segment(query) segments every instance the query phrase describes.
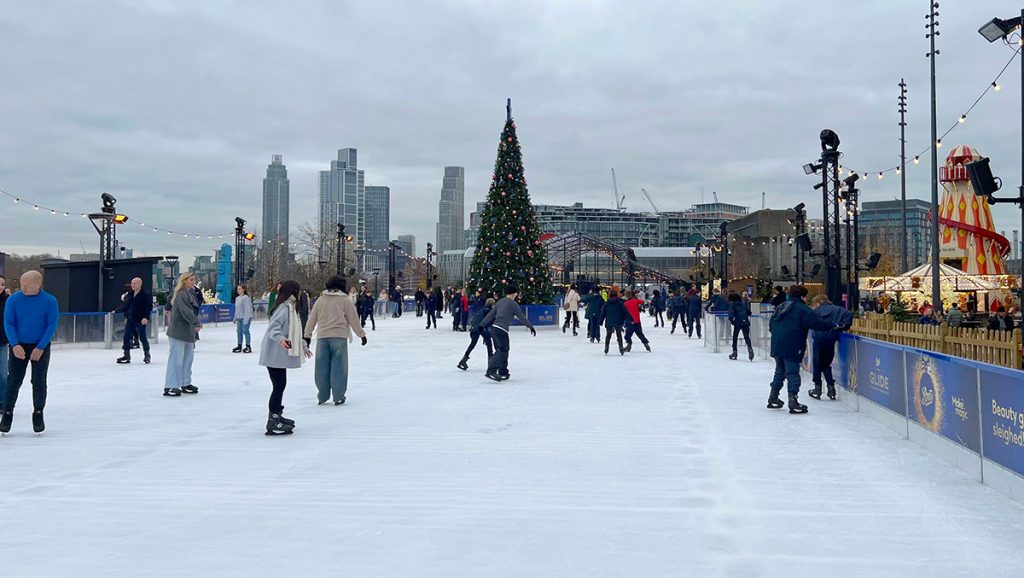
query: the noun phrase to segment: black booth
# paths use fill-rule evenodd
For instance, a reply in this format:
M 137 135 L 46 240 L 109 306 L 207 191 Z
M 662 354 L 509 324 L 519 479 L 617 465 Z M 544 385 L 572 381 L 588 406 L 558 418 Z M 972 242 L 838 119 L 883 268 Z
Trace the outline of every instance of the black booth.
M 42 265 L 44 276 L 44 289 L 56 297 L 61 312 L 74 313 L 97 311 L 99 284 L 98 261 L 46 263 Z M 163 257 L 144 257 L 142 258 L 120 259 L 104 262 L 103 311 L 110 311 L 118 307 L 124 286 L 136 277 L 141 278 L 144 290 L 152 295 L 157 264 Z

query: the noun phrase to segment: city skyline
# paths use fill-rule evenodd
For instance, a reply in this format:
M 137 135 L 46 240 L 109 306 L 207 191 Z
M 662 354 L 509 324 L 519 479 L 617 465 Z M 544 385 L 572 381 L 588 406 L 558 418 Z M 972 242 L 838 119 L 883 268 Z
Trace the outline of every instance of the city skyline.
M 438 206 L 438 218 L 435 242 L 438 252 L 453 250 L 466 249 L 465 228 L 465 169 L 461 166 L 445 166 Z
M 274 154 L 266 170 L 266 176 L 263 181 L 262 227 L 261 232 L 263 242 L 269 243 L 284 256 L 288 254 L 290 247 L 289 239 L 290 199 L 290 182 L 287 175 L 287 168 L 283 161 L 282 155 Z
M 533 200 L 552 205 L 613 206 L 609 169 L 615 166 L 628 209 L 643 210 L 642 185 L 667 209 L 681 210 L 716 192 L 730 202 L 759 209 L 763 190 L 769 207 L 785 207 L 817 197 L 799 167 L 817 157 L 819 130 L 832 127 L 842 139 L 843 163 L 864 171 L 891 168 L 898 162 L 897 83 L 905 77 L 909 86 L 908 147 L 912 158 L 929 142 L 927 42 L 919 28 L 926 6 L 889 3 L 851 5 L 836 0 L 808 5 L 793 1 L 743 6 L 742 17 L 719 5 L 682 6 L 668 1 L 625 7 L 597 2 L 582 8 L 536 3 L 481 8 L 457 2 L 404 10 L 362 3 L 345 8 L 358 19 L 326 18 L 318 7 L 262 4 L 242 13 L 220 5 L 70 5 L 55 13 L 31 2 L 12 6 L 0 16 L 0 45 L 8 54 L 38 54 L 43 70 L 22 58 L 5 62 L 7 124 L 0 140 L 0 188 L 37 203 L 75 212 L 95 211 L 101 192 L 114 193 L 131 222 L 213 237 L 231 232 L 234 215 L 260 223 L 257 175 L 264 171 L 269 154 L 284 154 L 297 195 L 291 199 L 290 227 L 317 222 L 317 177 L 339 141 L 359 147 L 375 181 L 392 187 L 391 230 L 427 239 L 436 236 L 437 171 L 452 162 L 464 167 L 466 204 L 485 198 L 507 96 L 512 98 Z M 1002 0 L 984 6 L 944 4 L 938 73 L 940 131 L 954 124 L 1009 59 L 1010 51 L 981 39 L 976 29 L 991 17 L 1013 15 L 1020 7 Z M 993 169 L 1011 189 L 1019 183 L 1019 81 L 1014 67 L 946 140 L 947 149 L 962 142 L 993 158 Z M 23 207 L 0 211 L 6 252 L 94 252 L 94 234 L 84 221 L 55 228 L 49 215 Z M 127 226 L 119 237 L 139 255 L 209 253 L 216 244 Z M 862 201 L 891 200 L 900 194 L 892 172 L 862 180 Z M 927 154 L 920 165 L 907 167 L 908 197 L 928 198 Z M 348 62 L 345 75 L 332 77 L 322 72 L 371 41 L 378 49 Z M 999 229 L 1019 228 L 1016 208 L 1001 204 L 993 209 Z M 788 34 L 752 51 L 743 42 L 783 28 Z M 177 28 L 186 40 L 173 52 L 156 38 Z M 816 32 L 823 23 L 842 21 L 830 43 L 821 43 Z M 497 18 L 511 26 L 484 36 L 476 32 Z M 297 107 L 294 87 L 316 84 Z M 823 65 L 843 72 L 823 86 Z M 591 38 L 610 29 L 614 32 L 598 47 Z M 860 42 L 863 29 L 872 29 L 871 47 Z M 279 83 L 256 82 L 274 69 Z M 422 66 L 448 58 L 458 66 Z M 76 34 L 81 22 L 90 22 L 90 34 Z M 75 98 L 67 98 L 66 84 L 79 87 Z

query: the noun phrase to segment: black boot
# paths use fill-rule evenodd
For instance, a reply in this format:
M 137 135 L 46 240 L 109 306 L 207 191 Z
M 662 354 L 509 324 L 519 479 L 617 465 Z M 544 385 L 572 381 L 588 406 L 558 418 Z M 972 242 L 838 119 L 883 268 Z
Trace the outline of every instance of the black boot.
M 243 348 L 241 344 L 240 344 L 231 350 L 234 353 L 241 353 Z
M 827 397 L 831 400 L 836 400 L 837 396 L 836 389 L 834 384 L 828 384 L 827 389 Z
M 11 429 L 13 418 L 13 413 L 10 411 L 5 411 L 0 419 L 0 433 L 8 433 Z
M 768 400 L 767 405 L 768 409 L 777 409 L 781 408 L 785 405 L 780 398 L 778 391 L 772 391 Z
M 125 350 L 123 356 L 118 358 L 116 361 L 117 364 L 131 364 L 130 350 Z
M 821 383 L 815 383 L 813 388 L 808 393 L 809 396 L 817 400 L 821 400 L 822 392 Z
M 652 351 L 649 342 L 644 342 L 643 344 L 647 351 L 650 352 Z
M 43 410 L 35 410 L 32 415 L 33 431 L 36 433 L 42 433 L 45 429 L 45 425 L 43 417 Z
M 199 388 L 191 384 L 181 387 L 181 393 L 192 394 L 199 394 Z
M 729 356 L 729 359 L 734 360 L 736 360 L 738 356 L 737 351 L 736 352 L 735 348 Z
M 252 349 L 250 345 L 249 347 L 248 345 L 244 347 L 242 351 L 244 353 L 252 353 Z
M 151 363 L 151 356 L 149 351 L 145 351 L 144 354 L 144 364 L 148 364 Z
M 620 351 L 629 352 L 631 351 L 632 343 L 630 342 L 628 343 L 627 343 L 624 349 L 624 351 L 620 346 Z
M 485 377 L 494 381 L 500 382 L 502 379 L 500 375 L 498 373 L 489 371 L 485 373 Z
M 463 357 L 456 366 L 463 371 L 468 370 L 468 366 L 466 362 L 468 361 L 468 357 Z
M 280 415 L 276 414 L 270 414 L 267 422 L 265 435 L 270 436 L 293 434 L 293 425 L 288 424 L 282 420 Z
M 283 406 L 280 412 L 278 414 L 279 420 L 290 427 L 294 427 L 296 421 L 284 417 L 283 412 Z
M 808 406 L 799 403 L 797 396 L 794 395 L 789 397 L 789 414 L 806 414 L 808 411 Z
M 753 350 L 751 346 L 748 346 L 748 360 L 753 361 L 755 356 Z
M 182 394 L 180 389 L 176 388 L 164 388 L 163 396 L 170 397 L 180 397 Z

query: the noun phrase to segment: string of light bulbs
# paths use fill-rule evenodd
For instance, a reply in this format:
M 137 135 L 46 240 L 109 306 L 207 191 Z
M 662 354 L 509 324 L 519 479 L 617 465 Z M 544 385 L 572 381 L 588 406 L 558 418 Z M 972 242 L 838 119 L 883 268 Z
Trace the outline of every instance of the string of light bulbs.
M 30 207 L 34 211 L 48 213 L 52 216 L 88 218 L 88 213 L 64 210 L 46 206 L 18 196 L 0 188 L 0 195 L 11 199 L 15 205 Z M 148 230 L 149 232 L 165 234 L 171 236 L 178 236 L 183 238 L 211 240 L 215 238 L 222 239 L 231 237 L 234 233 L 200 234 L 177 231 L 155 226 L 140 219 L 136 222 L 140 228 Z M 132 220 L 126 223 L 133 223 Z
M 917 153 L 907 164 L 919 165 L 921 156 L 931 151 L 932 147 L 941 148 L 943 144 L 943 139 L 959 126 L 965 123 L 971 113 L 990 92 L 997 92 L 1001 91 L 1000 79 L 1014 61 L 1021 53 L 1023 47 L 1018 40 L 1017 46 L 1010 58 L 995 77 L 985 88 L 966 111 L 962 113 L 952 125 L 937 138 L 936 142 Z M 841 165 L 839 167 L 840 176 L 846 173 L 858 174 L 865 180 L 872 175 L 877 175 L 877 180 L 883 180 L 885 173 L 894 172 L 899 176 L 904 168 L 898 165 L 881 170 L 864 171 Z

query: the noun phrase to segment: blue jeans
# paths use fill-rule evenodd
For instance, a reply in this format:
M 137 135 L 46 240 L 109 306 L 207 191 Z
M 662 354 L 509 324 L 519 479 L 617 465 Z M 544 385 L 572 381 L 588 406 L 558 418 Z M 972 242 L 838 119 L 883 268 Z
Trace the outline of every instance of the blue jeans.
M 246 347 L 251 347 L 251 335 L 250 333 L 251 319 L 247 320 L 236 320 L 236 327 L 237 343 L 240 348 L 243 343 L 243 335 L 244 337 Z
M 344 338 L 328 337 L 330 338 L 318 338 L 315 359 L 314 379 L 317 389 L 318 402 L 322 403 L 333 397 L 334 402 L 344 399 L 347 391 L 348 373 L 348 340 Z
M 181 388 L 192 383 L 192 367 L 194 355 L 195 344 L 190 342 L 168 337 L 169 347 L 169 354 L 166 371 L 165 382 L 165 389 Z
M 9 368 L 8 364 L 10 348 L 7 344 L 0 346 L 0 410 L 4 409 L 3 408 L 7 385 Z
M 781 390 L 785 380 L 788 385 L 788 395 L 795 398 L 799 392 L 801 383 L 800 366 L 800 362 L 786 360 L 775 357 L 776 369 L 771 385 L 771 390 L 773 395 L 777 395 Z

